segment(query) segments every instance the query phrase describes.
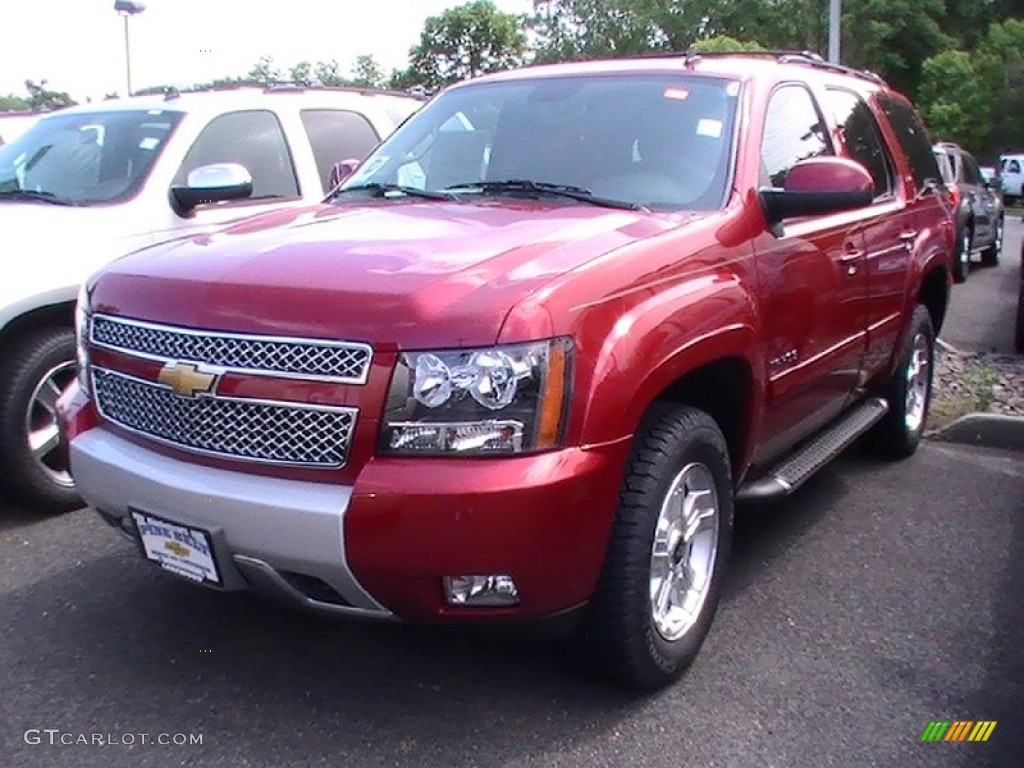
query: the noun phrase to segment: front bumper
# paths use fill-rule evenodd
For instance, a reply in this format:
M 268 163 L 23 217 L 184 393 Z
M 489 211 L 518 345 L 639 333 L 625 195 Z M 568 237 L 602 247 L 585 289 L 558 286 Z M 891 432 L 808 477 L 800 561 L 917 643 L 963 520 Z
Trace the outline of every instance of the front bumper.
M 213 468 L 152 451 L 100 425 L 69 436 L 71 469 L 82 496 L 112 524 L 132 533 L 131 509 L 210 531 L 225 590 L 250 588 L 318 610 L 369 617 L 451 622 L 535 619 L 552 616 L 580 605 L 592 594 L 604 559 L 628 445 L 626 441 L 588 450 L 572 449 L 534 456 L 499 459 L 373 459 L 363 469 L 354 487 L 299 481 Z M 514 576 L 521 602 L 513 607 L 487 608 L 447 605 L 442 588 L 443 575 L 506 573 Z

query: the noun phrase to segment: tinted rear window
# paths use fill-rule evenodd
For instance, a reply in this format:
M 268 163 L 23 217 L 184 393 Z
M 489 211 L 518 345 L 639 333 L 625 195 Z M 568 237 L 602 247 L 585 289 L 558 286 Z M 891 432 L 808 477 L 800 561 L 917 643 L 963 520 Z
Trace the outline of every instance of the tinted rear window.
M 881 96 L 879 100 L 882 108 L 909 162 L 912 174 L 918 187 L 923 187 L 929 181 L 941 181 L 942 177 L 926 130 L 917 114 L 909 105 L 887 96 Z

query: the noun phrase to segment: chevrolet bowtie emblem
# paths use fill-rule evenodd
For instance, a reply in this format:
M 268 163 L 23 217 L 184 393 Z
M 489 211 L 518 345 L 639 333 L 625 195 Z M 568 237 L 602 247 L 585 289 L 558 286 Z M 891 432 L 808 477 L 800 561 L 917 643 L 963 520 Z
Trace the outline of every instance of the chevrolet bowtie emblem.
M 176 541 L 169 541 L 164 544 L 165 549 L 182 558 L 189 556 L 189 549 Z
M 192 398 L 201 393 L 207 393 L 211 391 L 217 379 L 215 374 L 203 372 L 195 365 L 188 363 L 173 362 L 165 365 L 161 370 L 158 377 L 159 382 L 169 387 L 179 396 Z

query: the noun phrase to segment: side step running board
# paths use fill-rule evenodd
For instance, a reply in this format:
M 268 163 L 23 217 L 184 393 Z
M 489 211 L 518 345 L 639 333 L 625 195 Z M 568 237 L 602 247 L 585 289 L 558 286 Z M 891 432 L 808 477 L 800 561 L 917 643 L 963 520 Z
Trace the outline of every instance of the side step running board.
M 860 404 L 803 444 L 763 475 L 741 486 L 736 495 L 737 501 L 763 501 L 781 498 L 789 495 L 820 469 L 826 465 L 885 415 L 889 409 L 887 402 L 881 398 L 872 398 Z

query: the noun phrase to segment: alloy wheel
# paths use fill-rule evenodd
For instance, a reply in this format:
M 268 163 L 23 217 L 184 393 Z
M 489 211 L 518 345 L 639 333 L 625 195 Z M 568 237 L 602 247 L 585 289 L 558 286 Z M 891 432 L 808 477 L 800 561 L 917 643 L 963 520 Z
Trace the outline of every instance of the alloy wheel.
M 717 555 L 718 528 L 720 524 L 719 503 L 713 476 L 708 467 L 700 463 L 692 463 L 685 466 L 672 482 L 662 504 L 656 527 L 651 556 L 649 585 L 651 612 L 655 628 L 666 641 L 674 641 L 684 636 L 697 621 L 708 595 Z

